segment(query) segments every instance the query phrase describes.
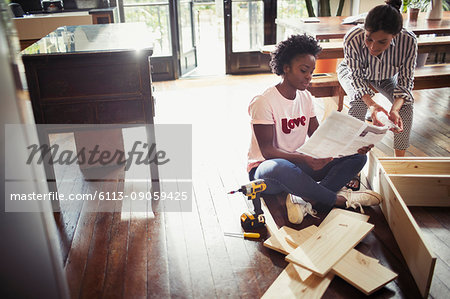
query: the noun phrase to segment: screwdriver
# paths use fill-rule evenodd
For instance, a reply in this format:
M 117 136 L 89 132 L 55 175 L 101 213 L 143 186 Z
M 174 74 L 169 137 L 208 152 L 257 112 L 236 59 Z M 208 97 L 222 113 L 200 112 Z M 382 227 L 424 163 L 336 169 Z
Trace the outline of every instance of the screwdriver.
M 248 238 L 256 238 L 254 239 L 260 238 L 260 234 L 258 233 L 247 233 L 249 232 L 239 233 L 225 232 L 224 235 L 227 236 L 237 237 Z

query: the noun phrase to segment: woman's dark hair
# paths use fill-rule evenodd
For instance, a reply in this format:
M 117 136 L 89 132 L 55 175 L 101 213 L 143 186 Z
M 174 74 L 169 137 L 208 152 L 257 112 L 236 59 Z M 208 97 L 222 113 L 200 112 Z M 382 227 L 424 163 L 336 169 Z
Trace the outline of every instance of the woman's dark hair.
M 280 75 L 284 74 L 283 66 L 287 64 L 290 64 L 292 59 L 298 55 L 309 54 L 315 56 L 319 53 L 322 49 L 314 38 L 305 34 L 301 35 L 294 35 L 290 36 L 287 40 L 282 41 L 278 43 L 275 50 L 271 54 L 271 58 L 270 65 L 273 73 Z
M 402 29 L 403 25 L 403 20 L 402 16 L 400 12 L 400 8 L 402 4 L 402 0 L 385 0 L 386 5 L 381 5 L 377 6 L 370 10 L 368 14 L 365 19 L 364 27 L 367 31 L 372 32 L 376 32 L 380 30 L 390 34 L 395 35 L 399 33 Z

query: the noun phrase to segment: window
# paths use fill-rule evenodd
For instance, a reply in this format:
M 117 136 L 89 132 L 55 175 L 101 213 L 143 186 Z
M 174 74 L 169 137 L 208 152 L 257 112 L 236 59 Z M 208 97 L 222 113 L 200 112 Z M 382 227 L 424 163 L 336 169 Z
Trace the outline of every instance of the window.
M 263 13 L 264 5 L 263 1 L 257 0 L 240 0 L 236 1 L 232 1 L 232 12 L 233 52 L 239 52 L 257 50 L 264 44 L 264 11 Z
M 306 6 L 306 2 L 303 0 L 278 0 L 277 3 L 277 18 L 295 18 L 308 17 L 308 12 Z
M 146 23 L 153 36 L 155 42 L 154 45 L 154 52 L 153 56 L 172 56 L 172 50 L 170 29 L 169 8 L 169 4 L 168 0 L 123 0 L 125 22 L 141 22 Z

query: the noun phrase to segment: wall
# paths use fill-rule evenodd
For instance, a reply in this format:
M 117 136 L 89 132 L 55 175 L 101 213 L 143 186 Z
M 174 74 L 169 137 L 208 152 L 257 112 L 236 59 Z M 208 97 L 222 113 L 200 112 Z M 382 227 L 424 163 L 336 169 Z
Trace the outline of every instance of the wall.
M 362 13 L 367 12 L 374 7 L 378 5 L 385 4 L 385 0 L 346 0 L 346 2 L 350 1 L 352 14 L 353 15 L 361 14 Z
M 0 0 L 0 89 L 1 93 L 0 110 L 0 116 L 2 123 L 0 133 L 0 168 L 2 169 L 0 177 L 1 208 L 0 215 L 0 234 L 1 238 L 0 261 L 2 269 L 0 273 L 0 280 L 2 284 L 0 298 L 69 298 L 66 278 L 62 263 L 62 259 L 57 242 L 58 236 L 49 201 L 43 203 L 38 201 L 33 204 L 41 206 L 45 212 L 39 213 L 8 213 L 4 211 L 6 198 L 5 188 L 10 188 L 5 183 L 6 174 L 12 172 L 27 178 L 22 183 L 13 185 L 18 187 L 12 191 L 29 194 L 33 192 L 42 194 L 48 192 L 46 182 L 39 179 L 45 176 L 43 166 L 35 167 L 21 163 L 14 163 L 13 167 L 6 168 L 6 158 L 10 159 L 13 157 L 5 157 L 5 142 L 18 149 L 13 156 L 16 161 L 26 161 L 28 155 L 25 144 L 29 144 L 31 139 L 36 140 L 36 134 L 27 135 L 24 130 L 16 132 L 13 138 L 5 140 L 5 124 L 18 124 L 26 122 L 33 124 L 33 119 L 26 116 L 25 109 L 27 99 L 19 97 L 15 87 L 18 77 L 13 75 L 13 70 L 17 70 L 13 52 L 19 46 L 13 47 L 12 39 L 8 39 L 7 30 L 13 27 Z

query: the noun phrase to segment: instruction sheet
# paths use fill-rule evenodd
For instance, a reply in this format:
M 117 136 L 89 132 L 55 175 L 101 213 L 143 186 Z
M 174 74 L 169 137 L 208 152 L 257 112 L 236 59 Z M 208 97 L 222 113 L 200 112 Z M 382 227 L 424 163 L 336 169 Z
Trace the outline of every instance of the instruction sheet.
M 388 126 L 381 127 L 368 124 L 360 120 L 345 113 L 333 111 L 323 124 L 321 124 L 315 132 L 297 151 L 315 158 L 324 158 L 331 157 L 336 158 L 356 154 L 359 148 L 379 142 L 386 134 L 388 130 Z

